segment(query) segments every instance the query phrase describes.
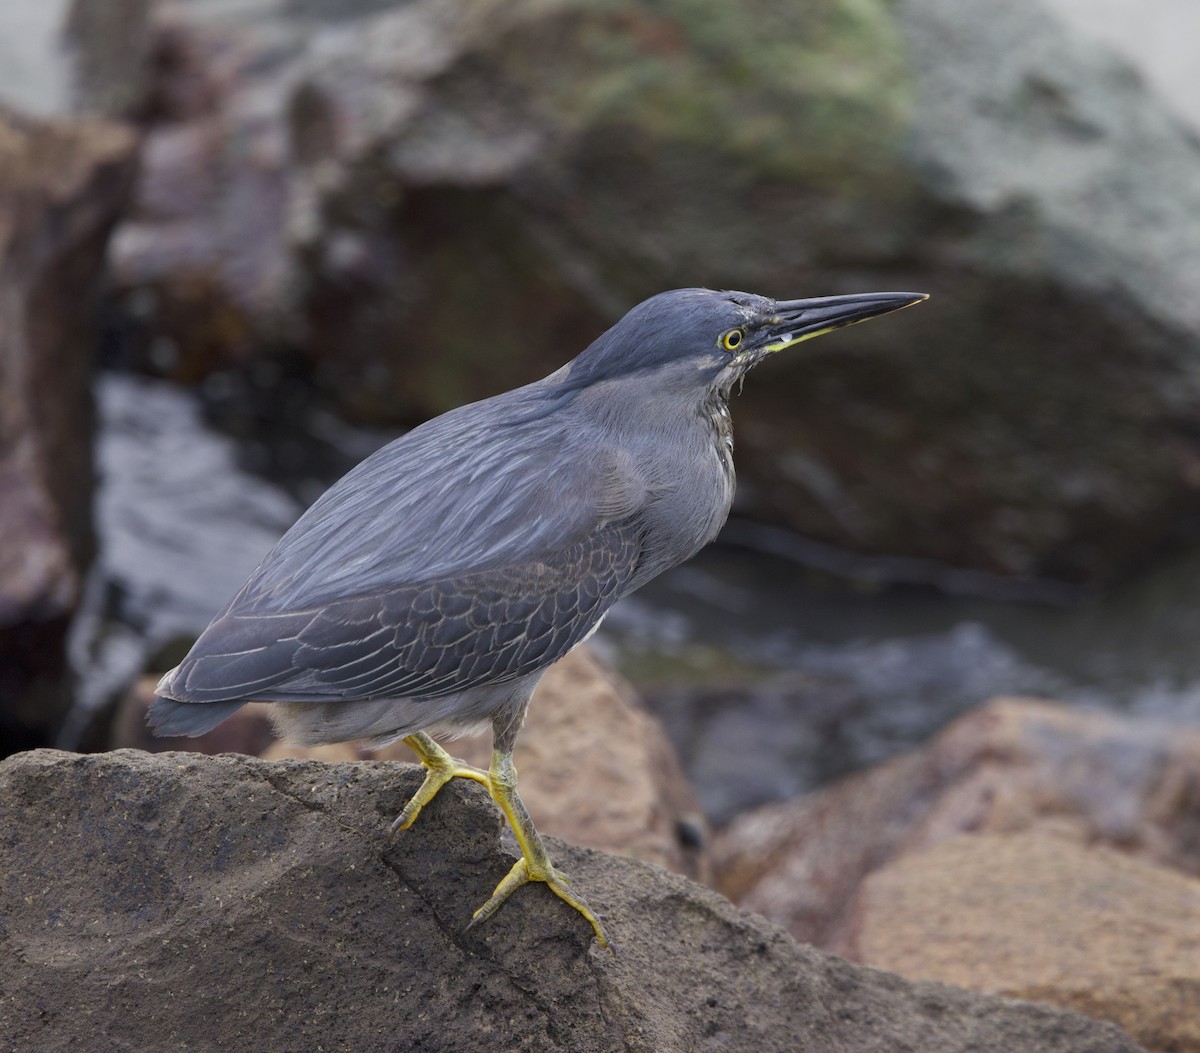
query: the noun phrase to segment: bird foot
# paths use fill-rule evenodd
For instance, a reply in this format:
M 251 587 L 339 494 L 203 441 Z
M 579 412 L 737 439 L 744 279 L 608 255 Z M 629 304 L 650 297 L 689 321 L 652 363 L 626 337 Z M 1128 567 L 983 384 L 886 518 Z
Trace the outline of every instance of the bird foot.
M 489 919 L 515 890 L 532 881 L 542 881 L 561 899 L 581 914 L 590 924 L 600 945 L 611 950 L 600 920 L 583 899 L 570 888 L 570 879 L 554 867 L 536 830 L 516 791 L 516 770 L 512 763 L 511 744 L 493 750 L 492 764 L 488 771 L 475 768 L 453 758 L 423 731 L 403 738 L 427 769 L 424 781 L 389 828 L 389 839 L 411 826 L 424 806 L 453 778 L 468 778 L 483 784 L 506 818 L 521 848 L 522 855 L 495 889 L 489 900 L 474 913 L 468 929 Z
M 515 890 L 532 881 L 540 881 L 546 884 L 557 896 L 576 910 L 589 922 L 601 947 L 611 950 L 605 931 L 598 917 L 581 897 L 570 888 L 570 879 L 550 864 L 538 865 L 524 856 L 517 860 L 486 902 L 474 913 L 467 929 L 488 920 Z
M 482 783 L 491 792 L 491 781 L 488 772 L 472 767 L 454 759 L 439 749 L 440 755 L 421 756 L 421 760 L 427 769 L 423 783 L 405 806 L 389 828 L 388 837 L 392 840 L 400 831 L 409 829 L 425 805 L 431 801 L 445 784 L 454 778 L 467 778 Z

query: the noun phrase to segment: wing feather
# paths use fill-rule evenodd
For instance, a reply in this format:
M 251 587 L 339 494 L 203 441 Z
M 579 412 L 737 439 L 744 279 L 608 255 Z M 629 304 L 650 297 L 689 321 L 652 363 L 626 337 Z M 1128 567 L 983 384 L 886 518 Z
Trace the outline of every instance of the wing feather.
M 517 679 L 548 665 L 585 637 L 633 580 L 642 551 L 647 484 L 586 419 L 569 419 L 572 407 L 553 404 L 542 382 L 438 417 L 375 453 L 327 491 L 285 535 L 181 664 L 160 686 L 159 694 L 185 703 L 245 699 L 292 701 L 444 696 L 480 685 Z
M 514 680 L 555 662 L 587 635 L 635 575 L 640 549 L 639 527 L 631 520 L 604 527 L 551 558 L 342 599 L 313 609 L 288 613 L 289 628 L 302 618 L 305 623 L 285 638 L 268 638 L 277 623 L 231 612 L 213 623 L 161 693 L 181 701 L 207 701 L 252 698 L 267 701 L 326 701 L 402 697 L 435 698 L 483 685 Z M 247 649 L 247 642 L 260 632 L 259 645 Z
M 599 526 L 635 515 L 647 499 L 647 485 L 628 460 L 610 449 L 612 444 L 593 422 L 569 418 L 569 406 L 549 421 L 540 405 L 542 387 L 536 384 L 437 417 L 377 451 L 331 487 L 291 528 L 252 576 L 230 608 L 248 604 L 258 611 L 295 611 L 352 595 L 380 593 L 419 582 L 454 581 L 478 571 L 532 563 L 587 537 Z

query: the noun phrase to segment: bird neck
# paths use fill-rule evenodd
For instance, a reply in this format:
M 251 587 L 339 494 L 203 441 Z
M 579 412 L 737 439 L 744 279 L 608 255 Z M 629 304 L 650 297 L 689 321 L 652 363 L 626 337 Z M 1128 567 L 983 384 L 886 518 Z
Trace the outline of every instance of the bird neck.
M 703 414 L 712 430 L 713 443 L 721 463 L 731 480 L 735 477 L 733 455 L 734 443 L 732 419 L 727 399 L 719 391 L 712 391 L 704 404 Z

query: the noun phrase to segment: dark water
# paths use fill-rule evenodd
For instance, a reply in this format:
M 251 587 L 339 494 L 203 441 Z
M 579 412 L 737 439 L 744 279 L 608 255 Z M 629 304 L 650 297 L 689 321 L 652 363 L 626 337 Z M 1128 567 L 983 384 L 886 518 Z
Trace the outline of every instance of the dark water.
M 718 821 L 753 803 L 781 799 L 920 743 L 953 716 L 997 694 L 1031 694 L 1151 714 L 1200 725 L 1200 554 L 1187 555 L 1104 597 L 1087 597 L 1048 589 L 1032 603 L 948 594 L 932 587 L 872 587 L 878 566 L 848 577 L 814 571 L 802 545 L 789 555 L 778 536 L 733 523 L 728 539 L 618 604 L 594 641 L 636 685 L 665 722 L 708 811 Z M 97 384 L 100 419 L 98 524 L 101 552 L 73 643 L 81 704 L 63 745 L 84 726 L 87 714 L 119 692 L 170 641 L 196 634 L 239 587 L 276 538 L 334 475 L 384 440 L 317 416 L 300 422 L 307 441 L 285 457 L 286 488 L 265 482 L 255 469 L 279 471 L 278 449 L 233 440 L 209 427 L 195 397 L 160 382 L 108 373 Z M 941 584 L 1002 594 L 1004 584 L 953 576 Z
M 863 592 L 778 557 L 718 545 L 645 589 L 609 616 L 604 639 L 618 665 L 634 679 L 671 732 L 710 815 L 719 821 L 750 805 L 789 796 L 907 749 L 927 738 L 956 715 L 996 695 L 1030 695 L 1153 715 L 1200 727 L 1200 557 L 1189 555 L 1109 595 L 1068 606 L 950 597 L 927 589 L 903 588 Z

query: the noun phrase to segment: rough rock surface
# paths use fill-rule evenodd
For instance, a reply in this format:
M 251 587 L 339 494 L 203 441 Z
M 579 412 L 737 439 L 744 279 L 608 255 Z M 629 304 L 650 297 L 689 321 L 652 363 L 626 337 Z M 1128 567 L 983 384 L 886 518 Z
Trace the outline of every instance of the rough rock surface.
M 339 765 L 125 751 L 90 757 L 37 750 L 0 765 L 0 1023 L 7 1047 L 55 1053 L 96 1035 L 118 1048 L 457 1050 L 681 1051 L 685 1050 L 1008 1051 L 1012 1053 L 1133 1053 L 1138 1047 L 1114 1027 L 1073 1013 L 902 979 L 802 948 L 774 926 L 659 868 L 554 842 L 552 850 L 605 918 L 617 953 L 601 952 L 582 920 L 543 888 L 522 888 L 490 922 L 468 933 L 465 922 L 508 865 L 492 810 L 477 788 L 451 784 L 394 847 L 385 841 L 386 824 L 418 782 L 418 769 L 391 764 Z
M 0 743 L 9 751 L 23 744 L 48 742 L 66 707 L 64 638 L 90 554 L 92 477 L 90 380 L 95 318 L 89 315 L 108 236 L 132 184 L 134 137 L 130 129 L 106 122 L 34 121 L 0 110 L 0 537 Z
M 1149 1049 L 1186 1053 L 1200 1052 L 1200 880 L 1132 858 L 1103 845 L 1085 845 L 1043 832 L 957 837 L 889 863 L 866 879 L 858 894 L 849 951 L 853 959 L 916 979 L 933 979 L 1005 996 L 1051 1002 L 1116 1022 Z
M 585 846 L 660 864 L 701 882 L 710 880 L 707 822 L 660 723 L 639 702 L 629 685 L 582 647 L 551 668 L 538 686 L 514 755 L 519 772 L 521 796 L 541 832 Z M 273 740 L 267 705 L 252 704 L 211 732 L 196 739 L 156 739 L 145 726 L 145 712 L 153 698 L 152 678 L 130 696 L 118 717 L 112 745 L 152 750 L 187 749 L 211 754 L 226 751 L 244 752 L 276 759 L 292 757 L 334 761 L 371 759 L 413 761 L 411 750 L 401 744 L 373 752 L 350 743 L 312 748 L 293 747 Z M 444 743 L 453 755 L 486 769 L 492 752 L 490 731 Z
M 166 6 L 152 30 L 155 72 L 141 108 L 151 116 L 139 205 L 114 242 L 114 266 L 160 366 L 188 378 L 270 348 L 295 348 L 345 410 L 368 418 L 410 421 L 553 369 L 638 298 L 670 285 L 701 284 L 787 295 L 868 287 L 930 288 L 929 307 L 837 337 L 820 351 L 772 363 L 773 383 L 749 383 L 738 418 L 743 507 L 786 520 L 807 534 L 857 551 L 929 557 L 1011 575 L 1111 576 L 1164 536 L 1198 503 L 1200 462 L 1190 424 L 1200 400 L 1194 363 L 1200 259 L 1189 223 L 1200 207 L 1200 144 L 1130 70 L 1088 39 L 1068 32 L 1045 0 L 771 3 L 578 4 L 570 0 L 423 0 L 398 6 L 355 0 L 337 5 L 196 1 Z M 125 98 L 145 68 L 91 60 L 93 47 L 115 54 L 111 25 L 79 37 L 89 97 Z M 128 54 L 143 51 L 147 29 L 130 24 Z
M 799 939 L 842 953 L 848 951 L 846 930 L 857 887 L 869 873 L 901 855 L 919 851 L 960 833 L 1007 833 L 1045 828 L 1083 840 L 1104 842 L 1156 862 L 1200 876 L 1200 842 L 1196 835 L 1200 798 L 1200 733 L 1170 723 L 1091 712 L 1029 699 L 999 699 L 954 722 L 924 748 L 789 803 L 765 807 L 737 818 L 713 842 L 718 887 L 736 901 L 777 921 Z

